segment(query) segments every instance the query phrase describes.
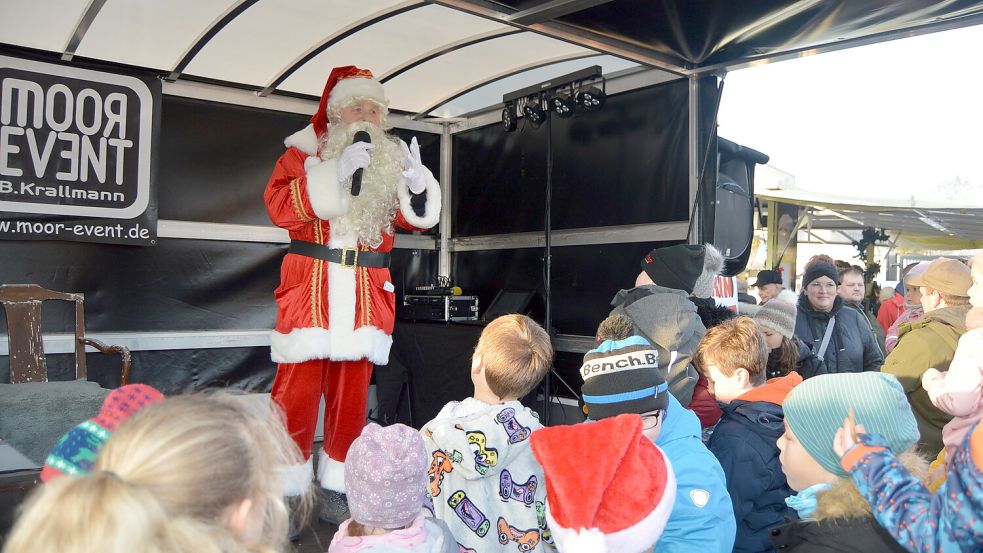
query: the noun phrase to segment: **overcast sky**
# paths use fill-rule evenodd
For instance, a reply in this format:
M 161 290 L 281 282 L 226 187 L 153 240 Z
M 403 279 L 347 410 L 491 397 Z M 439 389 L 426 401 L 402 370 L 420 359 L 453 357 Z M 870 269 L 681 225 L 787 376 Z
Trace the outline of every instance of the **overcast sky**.
M 768 64 L 728 73 L 719 114 L 720 136 L 770 155 L 770 164 L 794 176 L 799 187 L 844 194 L 853 191 L 865 196 L 901 198 L 963 198 L 972 203 L 983 203 L 983 140 L 979 134 L 983 124 L 983 26 L 976 26 Z

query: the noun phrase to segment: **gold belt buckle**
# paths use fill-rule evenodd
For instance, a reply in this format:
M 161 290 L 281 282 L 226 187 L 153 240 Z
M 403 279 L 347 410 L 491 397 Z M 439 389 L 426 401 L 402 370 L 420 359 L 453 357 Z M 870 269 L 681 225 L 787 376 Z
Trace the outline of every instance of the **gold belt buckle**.
M 357 248 L 342 248 L 341 263 L 342 267 L 347 268 L 351 268 L 353 269 L 357 266 L 358 260 L 359 249 Z M 353 259 L 351 264 L 347 263 L 347 254 L 349 251 L 353 252 Z

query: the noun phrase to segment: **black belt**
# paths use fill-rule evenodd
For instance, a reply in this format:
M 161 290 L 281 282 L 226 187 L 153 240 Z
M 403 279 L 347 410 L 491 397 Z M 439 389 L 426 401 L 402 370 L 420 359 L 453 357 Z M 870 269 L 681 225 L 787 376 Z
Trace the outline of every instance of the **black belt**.
M 372 268 L 388 268 L 390 264 L 390 253 L 367 251 L 362 251 L 352 248 L 335 249 L 319 244 L 301 240 L 292 240 L 287 252 L 340 264 L 345 267 L 352 267 L 356 266 Z

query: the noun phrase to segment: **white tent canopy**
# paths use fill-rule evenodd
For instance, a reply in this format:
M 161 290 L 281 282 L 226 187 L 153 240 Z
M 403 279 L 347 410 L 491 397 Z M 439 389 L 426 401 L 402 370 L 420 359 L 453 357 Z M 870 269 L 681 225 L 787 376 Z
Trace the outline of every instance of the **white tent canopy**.
M 9 0 L 0 4 L 0 45 L 58 54 L 64 61 L 80 58 L 156 71 L 171 81 L 203 81 L 256 92 L 260 97 L 275 94 L 318 98 L 331 67 L 350 64 L 370 69 L 385 82 L 393 110 L 418 117 L 454 118 L 496 108 L 503 94 L 590 66 L 600 65 L 605 75 L 626 70 L 649 70 L 658 82 L 800 55 L 975 24 L 983 21 L 983 1 L 959 1 L 930 4 L 914 0 L 885 3 L 873 0 L 854 0 L 832 11 L 815 2 L 778 2 L 759 0 L 704 2 L 697 8 L 685 1 L 654 3 L 644 0 L 159 0 Z
M 33 2 L 6 2 L 0 20 L 0 42 L 35 49 L 63 53 L 63 58 L 80 57 L 155 70 L 175 79 L 184 76 L 256 89 L 262 96 L 274 91 L 318 98 L 331 67 L 352 64 L 371 69 L 386 85 L 392 110 L 414 114 L 428 114 L 450 119 L 499 103 L 503 93 L 593 65 L 600 65 L 605 74 L 641 66 L 637 63 L 604 54 L 595 50 L 435 4 L 387 0 L 328 2 L 321 0 L 230 0 L 106 1 L 86 3 L 73 0 L 44 0 Z
M 794 177 L 770 166 L 761 166 L 756 169 L 755 196 L 760 199 L 813 207 L 805 226 L 809 229 L 838 229 L 871 227 L 891 231 L 900 246 L 915 249 L 970 249 L 983 248 L 983 198 L 966 197 L 960 200 L 937 199 L 933 201 L 918 200 L 917 203 L 883 198 L 866 198 L 860 195 L 846 195 L 805 189 L 795 185 Z

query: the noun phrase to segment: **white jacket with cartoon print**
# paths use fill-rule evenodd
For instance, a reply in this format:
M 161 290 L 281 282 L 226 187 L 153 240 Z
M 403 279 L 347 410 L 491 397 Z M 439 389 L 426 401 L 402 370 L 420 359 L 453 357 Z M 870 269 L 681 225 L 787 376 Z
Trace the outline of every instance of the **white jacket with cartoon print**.
M 431 459 L 427 497 L 432 500 L 434 515 L 445 522 L 464 551 L 487 552 L 555 551 L 549 531 L 546 527 L 544 510 L 546 491 L 543 472 L 533 455 L 529 443 L 530 433 L 542 427 L 536 414 L 516 401 L 492 405 L 473 398 L 468 398 L 460 402 L 450 402 L 421 430 Z

